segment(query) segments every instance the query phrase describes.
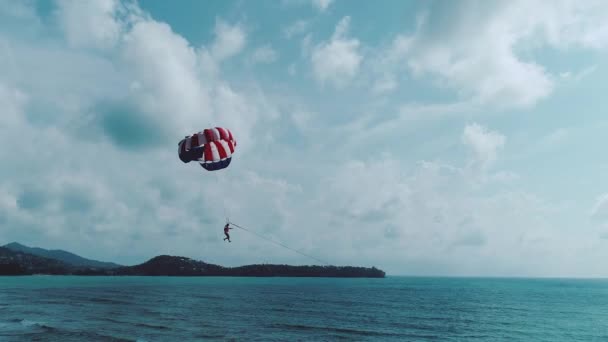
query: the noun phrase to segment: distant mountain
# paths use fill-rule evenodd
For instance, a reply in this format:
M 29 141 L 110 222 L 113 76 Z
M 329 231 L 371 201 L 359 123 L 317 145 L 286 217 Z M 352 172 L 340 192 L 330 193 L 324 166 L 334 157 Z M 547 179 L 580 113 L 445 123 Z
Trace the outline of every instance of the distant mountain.
M 51 250 L 35 247 L 29 247 L 16 242 L 12 242 L 2 247 L 15 251 L 27 253 L 33 255 L 57 260 L 74 266 L 81 267 L 99 268 L 108 269 L 116 268 L 123 266 L 109 262 L 104 262 L 88 259 L 63 250 Z
M 70 265 L 58 260 L 42 257 L 19 251 L 15 251 L 4 247 L 0 247 L 0 275 L 18 275 L 41 274 L 52 274 L 56 275 L 67 274 L 73 266 Z
M 128 275 L 151 276 L 190 276 L 213 275 L 222 275 L 225 271 L 224 267 L 199 261 L 184 257 L 162 255 L 153 258 L 142 264 L 131 266 L 127 266 L 108 271 L 110 273 L 116 275 Z
M 105 270 L 100 272 L 110 275 L 166 276 L 231 276 L 280 277 L 351 277 L 384 278 L 386 273 L 374 267 L 370 268 L 346 266 L 345 267 L 331 266 L 301 266 L 279 265 L 261 264 L 236 267 L 225 267 L 194 260 L 189 258 L 177 256 L 162 255 L 153 258 L 146 262 L 138 265 L 132 266 L 122 267 L 110 270 Z
M 346 266 L 302 266 L 259 264 L 234 267 L 225 267 L 179 256 L 160 255 L 140 264 L 132 266 L 105 267 L 89 266 L 91 261 L 77 256 L 77 261 L 88 260 L 88 265 L 78 265 L 51 257 L 40 256 L 32 253 L 55 252 L 49 255 L 65 255 L 76 256 L 71 253 L 62 251 L 49 251 L 38 248 L 31 248 L 14 243 L 7 245 L 12 248 L 0 247 L 0 275 L 27 275 L 36 274 L 69 275 L 128 276 L 230 276 L 253 277 L 335 277 L 358 278 L 385 278 L 385 272 L 374 267 L 370 268 Z M 92 264 L 99 265 L 99 261 Z

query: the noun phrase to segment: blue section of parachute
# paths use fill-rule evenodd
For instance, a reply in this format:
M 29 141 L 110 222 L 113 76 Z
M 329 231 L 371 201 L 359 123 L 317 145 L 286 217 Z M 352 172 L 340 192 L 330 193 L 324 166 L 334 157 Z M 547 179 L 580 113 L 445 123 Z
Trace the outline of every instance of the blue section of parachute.
M 230 165 L 232 157 L 230 157 L 223 160 L 217 162 L 203 163 L 199 164 L 208 171 L 214 171 L 226 168 Z
M 202 158 L 204 151 L 204 149 L 202 145 L 201 147 L 197 147 L 185 152 L 181 153 L 179 156 L 180 160 L 185 163 L 188 163 L 194 160 L 196 160 Z

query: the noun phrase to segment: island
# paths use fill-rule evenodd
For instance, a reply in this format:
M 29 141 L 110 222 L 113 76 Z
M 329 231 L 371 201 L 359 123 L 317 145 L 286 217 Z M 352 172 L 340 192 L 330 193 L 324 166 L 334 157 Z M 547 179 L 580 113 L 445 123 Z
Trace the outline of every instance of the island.
M 143 263 L 131 266 L 100 262 L 83 258 L 64 251 L 50 251 L 39 248 L 35 249 L 15 243 L 11 243 L 0 248 L 0 275 L 34 275 L 38 274 L 53 275 L 110 276 L 222 276 L 245 277 L 324 277 L 357 278 L 385 278 L 385 272 L 375 267 L 333 266 L 325 266 L 313 265 L 299 266 L 279 264 L 257 264 L 234 267 L 226 267 L 208 263 L 181 256 L 162 255 L 154 257 Z

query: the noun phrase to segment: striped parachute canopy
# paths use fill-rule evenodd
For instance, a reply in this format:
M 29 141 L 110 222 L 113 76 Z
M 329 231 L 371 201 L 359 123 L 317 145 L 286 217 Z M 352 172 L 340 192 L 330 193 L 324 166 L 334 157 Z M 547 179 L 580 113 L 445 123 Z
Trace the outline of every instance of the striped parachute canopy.
M 178 154 L 181 161 L 187 163 L 193 161 L 197 161 L 202 167 L 208 171 L 214 171 L 226 168 L 230 163 L 237 144 L 230 130 L 220 127 L 213 127 L 187 136 L 178 143 Z

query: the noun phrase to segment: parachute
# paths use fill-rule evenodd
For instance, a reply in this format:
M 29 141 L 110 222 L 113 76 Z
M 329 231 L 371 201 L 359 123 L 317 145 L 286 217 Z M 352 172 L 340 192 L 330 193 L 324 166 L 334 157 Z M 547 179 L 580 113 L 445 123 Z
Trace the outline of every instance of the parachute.
M 214 127 L 205 129 L 196 133 L 187 136 L 178 143 L 178 154 L 181 161 L 185 163 L 196 161 L 207 171 L 215 171 L 227 168 L 230 164 L 237 144 L 230 130 L 220 127 Z

